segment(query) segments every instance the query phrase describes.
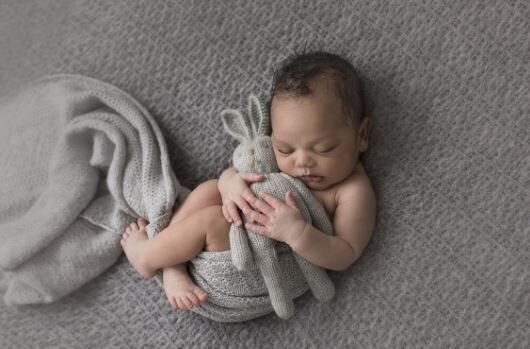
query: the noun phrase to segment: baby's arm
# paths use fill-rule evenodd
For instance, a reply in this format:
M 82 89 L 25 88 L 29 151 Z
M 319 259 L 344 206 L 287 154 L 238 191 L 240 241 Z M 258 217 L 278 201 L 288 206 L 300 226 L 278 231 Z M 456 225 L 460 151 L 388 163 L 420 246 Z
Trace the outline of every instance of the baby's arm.
M 242 210 L 250 208 L 247 198 L 250 197 L 256 197 L 250 189 L 248 184 L 265 179 L 265 175 L 254 173 L 238 173 L 233 166 L 222 172 L 218 182 L 218 187 L 222 200 L 222 208 L 223 214 L 229 223 L 233 222 L 237 225 L 242 224 L 241 218 L 238 211 L 238 208 Z
M 333 219 L 334 235 L 330 236 L 323 233 L 310 224 L 306 224 L 303 233 L 299 234 L 295 240 L 289 243 L 292 249 L 297 253 L 312 263 L 327 269 L 339 271 L 345 270 L 359 258 L 371 238 L 375 225 L 375 219 L 376 209 L 375 194 L 368 179 L 367 182 L 344 187 L 342 191 L 337 194 L 337 205 Z

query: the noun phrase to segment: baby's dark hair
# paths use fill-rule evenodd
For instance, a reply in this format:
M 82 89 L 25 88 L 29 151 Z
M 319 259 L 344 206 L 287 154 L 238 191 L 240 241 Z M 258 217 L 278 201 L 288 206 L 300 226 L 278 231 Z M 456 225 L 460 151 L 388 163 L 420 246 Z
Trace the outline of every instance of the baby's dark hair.
M 323 51 L 314 51 L 310 52 L 296 53 L 281 62 L 280 67 L 274 70 L 272 87 L 267 106 L 270 115 L 272 101 L 274 97 L 283 96 L 293 98 L 310 95 L 312 92 L 309 84 L 317 78 L 322 76 L 329 77 L 335 86 L 335 92 L 342 102 L 344 113 L 349 116 L 347 123 L 353 125 L 360 121 L 364 115 L 361 82 L 352 64 L 345 59 L 335 54 Z

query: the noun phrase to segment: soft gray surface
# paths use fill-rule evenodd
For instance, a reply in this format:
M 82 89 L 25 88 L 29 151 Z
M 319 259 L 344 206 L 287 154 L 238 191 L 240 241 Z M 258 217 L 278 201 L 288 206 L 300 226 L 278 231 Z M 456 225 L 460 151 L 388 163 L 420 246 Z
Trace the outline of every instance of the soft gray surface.
M 243 324 L 217 324 L 190 312 L 172 311 L 155 281 L 141 281 L 123 258 L 98 279 L 56 304 L 12 309 L 0 308 L 0 348 L 218 347 L 445 348 L 525 348 L 529 346 L 530 187 L 529 52 L 530 12 L 526 1 L 289 1 L 192 1 L 35 1 L 1 0 L 0 5 L 0 86 L 3 91 L 18 83 L 50 73 L 77 73 L 107 81 L 132 94 L 153 113 L 167 137 L 175 172 L 184 185 L 191 186 L 217 175 L 226 164 L 235 144 L 222 130 L 220 112 L 225 107 L 242 107 L 250 90 L 266 97 L 269 88 L 272 65 L 305 44 L 342 53 L 358 67 L 366 84 L 369 109 L 375 126 L 365 164 L 378 192 L 377 230 L 363 257 L 345 273 L 331 273 L 338 294 L 331 304 L 321 304 L 308 294 L 296 302 L 296 315 L 286 323 L 273 315 Z

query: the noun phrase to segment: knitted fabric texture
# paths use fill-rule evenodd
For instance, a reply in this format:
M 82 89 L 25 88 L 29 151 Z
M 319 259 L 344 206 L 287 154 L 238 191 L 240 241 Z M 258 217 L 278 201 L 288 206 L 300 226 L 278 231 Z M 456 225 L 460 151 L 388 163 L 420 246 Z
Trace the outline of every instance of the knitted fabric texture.
M 191 310 L 218 321 L 229 322 L 243 321 L 264 315 L 274 310 L 279 317 L 286 319 L 292 316 L 294 312 L 293 298 L 300 296 L 310 288 L 316 298 L 322 301 L 329 301 L 334 295 L 335 289 L 325 270 L 312 264 L 292 251 L 287 245 L 250 231 L 246 230 L 233 224 L 230 229 L 230 251 L 218 252 L 204 252 L 191 261 L 190 270 L 195 281 L 209 293 L 209 298 L 203 305 Z M 268 173 L 277 170 L 269 134 L 269 118 L 256 97 L 252 95 L 249 98 L 249 109 L 247 115 L 232 109 L 223 111 L 223 122 L 226 131 L 241 142 L 234 152 L 234 167 L 239 171 L 249 171 L 268 174 L 266 180 L 252 184 L 251 188 L 255 193 L 266 192 L 282 201 L 287 191 L 292 191 L 297 205 L 305 220 L 327 234 L 332 234 L 333 228 L 325 210 L 302 182 L 283 173 Z
M 9 207 L 0 221 L 0 265 L 5 286 L 4 300 L 9 304 L 48 303 L 67 295 L 100 274 L 115 262 L 123 251 L 119 243 L 122 229 L 138 216 L 144 217 L 150 222 L 146 229 L 149 236 L 153 236 L 168 224 L 176 197 L 182 189 L 169 164 L 166 145 L 161 132 L 154 120 L 140 104 L 126 93 L 108 84 L 96 80 L 74 75 L 56 75 L 36 81 L 10 95 L 0 103 L 0 118 L 9 124 L 0 130 L 0 149 L 11 151 L 0 151 L 0 161 L 6 170 L 0 172 L 0 192 L 10 195 Z M 26 159 L 23 164 L 17 159 Z

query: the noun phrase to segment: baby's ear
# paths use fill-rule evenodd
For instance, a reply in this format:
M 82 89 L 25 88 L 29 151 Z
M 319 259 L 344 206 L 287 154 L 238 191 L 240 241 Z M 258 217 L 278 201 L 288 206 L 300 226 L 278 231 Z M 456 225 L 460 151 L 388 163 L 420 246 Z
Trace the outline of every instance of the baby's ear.
M 250 121 L 254 130 L 256 135 L 269 135 L 270 131 L 270 119 L 266 110 L 256 95 L 251 94 L 249 97 L 249 113 Z
M 368 149 L 369 137 L 372 128 L 372 124 L 371 120 L 367 117 L 365 116 L 359 126 L 358 134 L 359 144 L 359 148 L 360 152 L 364 152 Z
M 223 124 L 225 131 L 231 135 L 241 143 L 244 141 L 250 140 L 251 138 L 249 127 L 245 121 L 245 119 L 241 113 L 237 110 L 233 109 L 224 109 L 221 113 Z

